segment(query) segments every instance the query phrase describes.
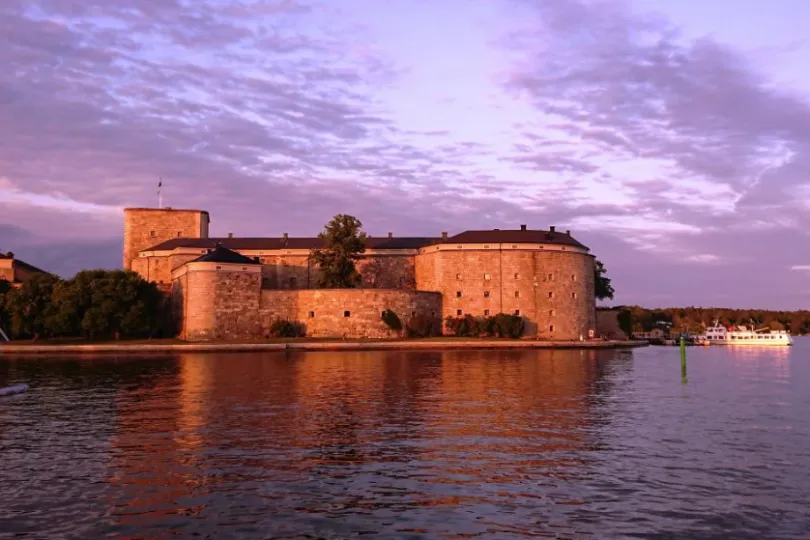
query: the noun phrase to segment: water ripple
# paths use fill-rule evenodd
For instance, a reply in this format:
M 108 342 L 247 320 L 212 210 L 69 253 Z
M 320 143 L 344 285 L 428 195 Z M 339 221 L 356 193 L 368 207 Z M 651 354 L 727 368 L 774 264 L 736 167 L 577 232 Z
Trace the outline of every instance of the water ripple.
M 27 382 L 29 393 L 0 399 L 0 537 L 71 538 L 670 538 L 810 538 L 810 426 L 809 411 L 810 345 L 800 338 L 790 351 L 736 351 L 713 348 L 690 350 L 689 380 L 682 384 L 676 348 L 592 352 L 566 351 L 194 355 L 119 359 L 0 359 L 0 386 Z

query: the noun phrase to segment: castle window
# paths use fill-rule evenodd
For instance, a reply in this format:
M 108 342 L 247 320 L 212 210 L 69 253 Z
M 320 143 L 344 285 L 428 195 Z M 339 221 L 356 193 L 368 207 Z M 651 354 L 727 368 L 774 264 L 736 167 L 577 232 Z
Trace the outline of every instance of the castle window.
M 220 270 L 223 268 L 220 266 L 216 266 L 216 270 Z
M 550 282 L 551 281 L 555 278 L 554 277 L 553 273 L 549 273 L 547 276 L 547 278 Z
M 412 317 L 416 317 L 416 311 L 412 311 Z
M 491 246 L 488 245 L 485 245 L 484 248 L 487 249 Z
M 554 331 L 554 325 L 550 325 L 549 328 L 549 332 L 553 333 Z
M 550 291 L 548 294 L 548 298 L 553 298 L 553 292 Z
M 435 317 L 436 313 L 435 311 L 431 311 L 431 317 Z
M 576 299 L 577 297 L 577 296 L 576 292 L 572 292 L 571 295 L 572 299 Z
M 150 231 L 150 237 L 154 238 L 155 236 L 156 238 L 156 233 L 153 229 L 153 231 Z
M 381 318 L 383 318 L 384 320 L 385 316 L 386 311 L 382 311 L 381 314 Z
M 516 280 L 520 279 L 520 275 L 519 273 L 515 273 L 514 275 L 514 279 Z
M 489 297 L 490 295 L 490 291 L 484 291 L 484 297 Z
M 519 247 L 516 245 L 512 245 L 512 247 L 513 249 Z
M 178 230 L 177 235 L 178 238 L 182 236 L 182 232 L 180 230 L 179 232 Z
M 314 311 L 310 311 L 309 313 L 309 317 L 312 318 L 316 317 L 315 316 L 315 312 Z
M 514 311 L 516 312 L 514 313 L 516 316 L 520 316 L 520 311 L 519 309 Z
M 489 316 L 490 312 L 490 310 L 486 309 L 488 310 L 484 310 L 484 316 Z
M 461 280 L 462 279 L 462 275 L 463 274 L 459 273 L 455 275 L 457 280 Z
M 485 273 L 484 276 L 484 280 L 490 280 L 491 278 L 490 274 L 489 273 Z
M 348 311 L 344 311 L 344 317 L 348 318 L 349 316 L 350 318 L 350 311 L 346 310 Z
M 514 297 L 515 296 L 516 298 L 520 297 L 520 293 L 519 291 L 515 291 Z
M 555 314 L 555 310 L 551 309 L 553 310 L 549 310 L 548 314 L 550 315 L 548 316 L 554 316 Z
M 456 297 L 459 298 L 462 296 L 462 292 L 461 291 L 457 291 L 456 293 Z
M 572 281 L 576 281 L 576 276 L 577 275 L 573 274 L 571 276 Z
M 457 316 L 461 316 L 462 314 L 462 310 L 460 309 L 458 309 L 456 313 L 457 313 Z

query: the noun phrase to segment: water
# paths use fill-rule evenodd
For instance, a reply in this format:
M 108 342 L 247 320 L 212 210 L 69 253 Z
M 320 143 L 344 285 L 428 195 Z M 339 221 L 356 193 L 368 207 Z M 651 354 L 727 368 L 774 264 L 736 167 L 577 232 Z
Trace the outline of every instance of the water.
M 515 538 L 684 538 L 785 539 L 810 537 L 810 343 L 800 338 L 793 349 L 726 350 L 719 347 L 689 349 L 688 381 L 681 382 L 678 348 L 649 348 L 632 351 L 563 351 L 181 355 L 173 357 L 68 359 L 0 358 L 0 386 L 27 382 L 32 388 L 24 395 L 0 398 L 0 537 L 67 538 Z

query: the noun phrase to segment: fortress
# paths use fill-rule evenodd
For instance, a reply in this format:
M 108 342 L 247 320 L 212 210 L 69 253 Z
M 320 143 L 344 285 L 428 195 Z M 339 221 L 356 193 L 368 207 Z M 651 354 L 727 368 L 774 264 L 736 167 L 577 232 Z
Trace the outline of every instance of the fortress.
M 321 239 L 282 236 L 265 238 L 209 237 L 209 213 L 201 210 L 125 208 L 123 265 L 170 293 L 178 338 L 191 341 L 265 338 L 272 323 L 280 319 L 303 324 L 309 337 L 382 338 L 396 335 L 384 323 L 380 314 L 390 308 L 404 322 L 417 315 L 442 320 L 449 317 L 515 314 L 525 318 L 527 338 L 580 341 L 594 335 L 596 322 L 594 260 L 588 248 L 573 238 L 569 231 L 531 230 L 524 225 L 512 230 L 470 230 L 451 236 L 444 232 L 438 237 L 368 237 L 362 259 L 357 264 L 363 283 L 356 289 L 317 289 L 317 269 L 310 264 L 310 251 L 322 245 Z

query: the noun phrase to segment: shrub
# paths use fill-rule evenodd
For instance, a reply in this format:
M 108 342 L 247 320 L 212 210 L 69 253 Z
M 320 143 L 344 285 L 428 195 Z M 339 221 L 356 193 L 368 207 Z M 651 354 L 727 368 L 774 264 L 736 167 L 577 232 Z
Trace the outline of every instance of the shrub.
M 501 313 L 493 316 L 478 318 L 468 314 L 462 317 L 448 317 L 445 321 L 447 328 L 458 337 L 479 337 L 483 335 L 506 338 L 516 339 L 522 337 L 525 330 L 525 320 L 520 316 Z
M 402 330 L 402 323 L 400 319 L 396 313 L 389 309 L 386 309 L 382 314 L 382 319 L 384 323 L 388 326 L 388 328 L 394 331 L 398 331 Z
M 468 314 L 462 317 L 447 317 L 445 321 L 447 328 L 457 336 L 460 337 L 479 337 L 482 332 L 481 324 L 480 320 Z
M 269 332 L 271 337 L 284 338 L 291 338 L 304 337 L 306 334 L 306 330 L 304 325 L 298 322 L 293 322 L 285 320 L 277 320 L 272 323 Z
M 415 338 L 433 337 L 441 334 L 441 327 L 440 320 L 435 317 L 431 317 L 419 314 L 410 318 L 406 327 L 407 336 Z

